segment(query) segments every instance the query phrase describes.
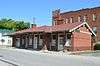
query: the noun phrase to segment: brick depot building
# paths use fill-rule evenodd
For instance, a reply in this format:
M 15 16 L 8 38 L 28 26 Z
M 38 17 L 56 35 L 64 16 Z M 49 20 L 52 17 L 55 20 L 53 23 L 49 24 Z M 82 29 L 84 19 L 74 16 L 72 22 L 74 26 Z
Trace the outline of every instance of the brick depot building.
M 96 34 L 96 40 L 95 38 L 96 42 L 100 42 L 100 7 L 94 7 L 96 8 L 91 8 L 83 9 L 75 11 L 64 12 L 60 12 L 60 10 L 57 10 L 53 11 L 53 15 L 52 19 L 53 17 L 52 21 L 53 19 L 52 23 L 53 25 L 57 25 L 70 23 L 79 22 L 84 22 L 84 21 L 88 23 L 89 25 L 93 30 Z
M 12 45 L 13 47 L 22 48 L 27 48 L 25 49 L 29 48 L 37 50 L 43 50 L 41 49 L 52 51 L 60 51 L 64 50 L 71 51 L 75 51 L 88 50 L 92 50 L 93 48 L 93 44 L 92 40 L 94 36 L 96 36 L 94 32 L 92 30 L 87 23 L 88 22 L 76 22 L 72 23 L 69 23 L 57 25 L 49 26 L 39 26 L 41 27 L 34 26 L 31 28 L 15 32 L 10 35 L 13 37 L 13 45 Z

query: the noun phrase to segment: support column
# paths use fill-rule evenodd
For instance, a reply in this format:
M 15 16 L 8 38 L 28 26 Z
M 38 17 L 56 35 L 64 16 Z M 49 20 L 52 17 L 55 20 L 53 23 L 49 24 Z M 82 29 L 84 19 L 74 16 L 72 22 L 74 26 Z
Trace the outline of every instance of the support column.
M 64 47 L 63 51 L 66 52 L 67 50 L 67 46 L 66 48 L 65 44 L 67 40 L 67 35 L 65 30 L 64 35 Z
M 25 34 L 24 39 L 24 49 L 28 48 L 27 47 L 27 34 Z
M 47 47 L 48 42 L 48 38 L 46 33 L 44 33 L 43 36 L 43 46 L 42 50 L 48 50 Z
M 22 48 L 22 35 L 20 35 L 20 48 Z
M 56 35 L 56 52 L 58 49 L 58 32 Z
M 74 36 L 72 32 L 71 41 L 71 51 L 74 51 Z
M 37 33 L 37 48 L 39 51 L 39 33 Z
M 32 49 L 34 49 L 34 34 L 32 34 Z
M 14 35 L 12 38 L 12 47 L 15 47 L 16 41 L 16 37 Z

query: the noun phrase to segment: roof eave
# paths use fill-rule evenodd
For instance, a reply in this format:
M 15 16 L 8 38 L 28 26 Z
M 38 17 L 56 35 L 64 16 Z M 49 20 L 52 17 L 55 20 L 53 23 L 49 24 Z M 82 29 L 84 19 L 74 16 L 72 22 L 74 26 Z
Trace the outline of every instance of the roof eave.
M 83 22 L 83 23 L 79 25 L 74 28 L 70 29 L 69 32 L 71 32 L 85 24 L 86 24 L 89 29 L 92 33 L 92 35 L 96 36 L 96 35 L 87 23 L 88 22 Z

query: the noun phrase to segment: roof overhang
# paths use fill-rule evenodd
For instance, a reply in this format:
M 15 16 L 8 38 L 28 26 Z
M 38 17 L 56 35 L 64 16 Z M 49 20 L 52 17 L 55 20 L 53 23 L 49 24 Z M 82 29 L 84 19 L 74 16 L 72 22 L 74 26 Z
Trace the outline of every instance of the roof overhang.
M 69 32 L 71 32 L 84 25 L 86 25 L 90 31 L 95 37 L 96 35 L 90 27 L 87 22 L 83 22 L 83 23 L 79 25 L 74 28 L 70 29 Z

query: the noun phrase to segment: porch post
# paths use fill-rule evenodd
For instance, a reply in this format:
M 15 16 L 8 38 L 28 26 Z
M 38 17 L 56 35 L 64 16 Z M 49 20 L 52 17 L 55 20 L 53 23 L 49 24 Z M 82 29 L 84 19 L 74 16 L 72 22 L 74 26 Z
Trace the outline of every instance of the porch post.
M 37 33 L 37 49 L 39 49 L 39 33 Z
M 25 48 L 28 48 L 28 33 L 25 37 L 26 42 L 25 43 Z
M 56 33 L 56 52 L 58 49 L 58 33 Z
M 52 38 L 52 32 L 50 35 L 50 40 L 49 38 L 50 42 L 49 44 L 50 50 L 51 50 Z
M 67 39 L 67 35 L 65 30 L 64 33 L 64 43 L 63 47 L 64 47 L 63 51 L 65 52 L 67 50 L 65 44 Z
M 29 34 L 27 34 L 27 48 L 29 48 Z
M 34 34 L 32 34 L 32 47 L 34 50 Z
M 16 37 L 14 35 L 12 38 L 12 47 L 15 47 L 16 45 L 15 46 L 16 42 Z
M 71 51 L 74 51 L 74 36 L 72 32 L 71 39 Z

